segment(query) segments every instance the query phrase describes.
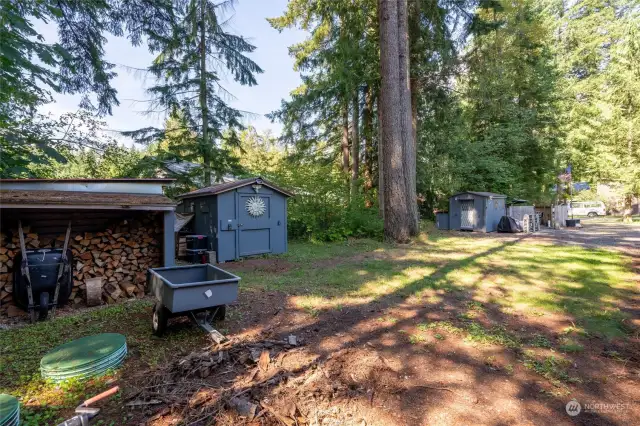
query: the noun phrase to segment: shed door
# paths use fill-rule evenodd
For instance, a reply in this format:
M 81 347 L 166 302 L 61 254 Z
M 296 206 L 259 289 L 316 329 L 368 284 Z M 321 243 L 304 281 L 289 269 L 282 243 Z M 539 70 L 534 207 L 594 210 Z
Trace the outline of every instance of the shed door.
M 271 242 L 271 227 L 272 223 L 271 212 L 271 199 L 269 195 L 257 194 L 248 194 L 238 193 L 238 251 L 239 256 L 244 256 L 268 253 L 272 251 Z
M 461 210 L 461 229 L 473 229 L 475 224 L 475 217 L 474 200 L 460 200 Z

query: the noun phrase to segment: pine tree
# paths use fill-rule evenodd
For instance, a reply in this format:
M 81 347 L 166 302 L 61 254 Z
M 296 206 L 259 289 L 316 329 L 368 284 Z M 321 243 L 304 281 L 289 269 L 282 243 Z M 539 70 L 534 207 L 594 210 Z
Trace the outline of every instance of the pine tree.
M 252 86 L 256 84 L 255 75 L 262 72 L 261 68 L 244 54 L 254 51 L 255 47 L 243 38 L 225 31 L 221 17 L 232 2 L 216 3 L 210 0 L 183 0 L 174 2 L 173 19 L 170 26 L 158 29 L 158 33 L 152 36 L 149 45 L 158 55 L 148 71 L 157 79 L 157 83 L 148 90 L 152 97 L 151 110 L 159 110 L 181 115 L 184 128 L 196 136 L 190 147 L 181 147 L 189 150 L 192 158 L 202 165 L 204 186 L 210 186 L 213 174 L 217 182 L 228 171 L 233 160 L 228 150 L 223 148 L 223 142 L 232 146 L 238 143 L 236 131 L 243 129 L 241 112 L 229 106 L 224 99 L 230 95 L 222 85 L 218 69 L 227 69 L 239 84 Z M 161 140 L 167 136 L 166 130 L 147 128 L 125 134 L 145 143 Z
M 140 44 L 151 28 L 160 25 L 169 10 L 170 0 L 130 0 L 125 2 L 113 0 L 87 1 L 46 0 L 42 1 L 3 1 L 0 11 L 0 61 L 2 68 L 0 75 L 0 176 L 27 176 L 34 170 L 28 166 L 34 163 L 44 164 L 50 161 L 66 161 L 62 153 L 88 145 L 98 149 L 102 143 L 100 139 L 81 131 L 69 131 L 72 127 L 82 129 L 81 119 L 90 128 L 95 118 L 84 114 L 89 112 L 99 117 L 109 114 L 118 103 L 117 93 L 110 83 L 115 76 L 114 65 L 105 59 L 105 35 L 125 36 L 135 45 Z M 36 113 L 38 106 L 52 102 L 54 93 L 81 94 L 80 111 L 70 125 L 65 118 L 56 119 Z M 47 43 L 34 25 L 36 19 L 57 26 L 59 40 L 55 43 Z
M 550 2 L 557 36 L 557 54 L 563 75 L 563 123 L 567 132 L 563 153 L 565 161 L 573 164 L 574 178 L 597 182 L 623 183 L 626 201 L 626 215 L 630 214 L 632 196 L 640 193 L 640 144 L 638 138 L 640 123 L 640 6 L 639 0 L 625 1 L 582 0 L 573 3 Z
M 480 3 L 471 26 L 472 38 L 466 57 L 468 72 L 463 81 L 465 100 L 465 117 L 468 127 L 468 146 L 463 167 L 464 189 L 484 190 L 505 193 L 515 197 L 534 197 L 554 182 L 554 160 L 559 144 L 557 92 L 558 73 L 550 50 L 551 34 L 542 12 L 533 0 L 519 0 L 514 2 L 487 0 Z
M 417 207 L 415 186 L 410 183 L 415 181 L 415 149 L 413 139 L 412 121 L 409 82 L 408 26 L 407 1 L 390 2 L 385 0 L 379 0 L 380 16 L 380 56 L 381 96 L 380 101 L 382 158 L 384 178 L 383 177 L 384 207 L 385 237 L 394 241 L 405 242 L 418 231 Z

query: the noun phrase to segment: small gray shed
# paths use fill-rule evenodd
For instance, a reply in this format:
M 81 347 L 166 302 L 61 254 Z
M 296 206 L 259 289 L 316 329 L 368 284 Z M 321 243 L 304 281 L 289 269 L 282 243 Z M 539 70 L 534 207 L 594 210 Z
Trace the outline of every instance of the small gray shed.
M 178 213 L 194 214 L 191 227 L 196 234 L 208 235 L 208 249 L 216 252 L 217 263 L 239 259 L 246 256 L 283 253 L 287 251 L 287 198 L 293 194 L 259 177 L 255 177 L 214 185 L 177 196 L 180 202 L 177 208 Z
M 449 222 L 451 230 L 464 230 L 469 231 L 492 232 L 496 231 L 499 222 L 502 216 L 506 214 L 505 202 L 506 200 L 506 195 L 487 192 L 466 191 L 456 194 L 450 197 L 449 202 Z

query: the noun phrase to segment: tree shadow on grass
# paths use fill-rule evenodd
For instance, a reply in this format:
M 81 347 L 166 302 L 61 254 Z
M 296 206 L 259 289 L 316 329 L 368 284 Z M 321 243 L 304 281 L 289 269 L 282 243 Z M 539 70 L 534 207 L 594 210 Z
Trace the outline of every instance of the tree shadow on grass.
M 347 400 L 335 400 L 334 404 L 369 404 L 374 420 L 376 415 L 388 422 L 402 424 L 428 424 L 447 418 L 450 423 L 510 424 L 516 422 L 531 422 L 537 424 L 624 424 L 625 413 L 583 413 L 579 418 L 571 418 L 563 411 L 566 403 L 572 395 L 586 402 L 612 401 L 612 396 L 627 391 L 618 381 L 599 382 L 595 378 L 608 375 L 616 365 L 600 356 L 601 341 L 588 339 L 587 351 L 579 354 L 562 354 L 552 351 L 562 337 L 545 327 L 544 316 L 540 319 L 511 313 L 498 301 L 477 303 L 486 297 L 481 282 L 494 273 L 535 289 L 539 285 L 526 273 L 538 267 L 534 262 L 526 262 L 519 268 L 494 268 L 482 262 L 518 244 L 519 238 L 446 263 L 411 260 L 395 260 L 393 269 L 376 268 L 374 282 L 395 279 L 409 268 L 430 269 L 429 273 L 418 279 L 411 279 L 411 273 L 404 274 L 404 280 L 385 294 L 374 294 L 341 306 L 320 305 L 311 313 L 290 301 L 286 309 L 276 310 L 274 317 L 256 325 L 253 332 L 275 334 L 281 338 L 293 333 L 306 341 L 306 350 L 313 355 L 313 360 L 299 368 L 296 374 L 303 374 L 349 350 L 356 350 L 363 355 L 372 350 L 384 359 L 394 360 L 392 393 L 378 388 L 380 401 L 376 403 L 366 391 Z M 536 302 L 542 308 L 561 311 L 575 323 L 580 323 L 585 312 L 593 316 L 596 308 L 613 309 L 618 300 L 636 296 L 632 290 L 616 289 L 615 297 L 610 299 L 611 289 L 600 273 L 578 268 L 567 276 L 583 287 L 558 285 L 545 289 L 552 297 Z M 349 296 L 373 279 L 352 266 L 339 271 L 338 277 L 349 281 L 349 286 L 336 286 L 331 297 Z M 476 267 L 479 275 L 475 282 L 460 284 L 452 277 L 456 271 Z M 422 345 L 415 327 L 423 324 L 425 328 L 435 325 L 426 334 L 434 340 Z M 497 292 L 509 294 L 509 282 L 494 285 Z M 504 359 L 499 369 L 491 367 L 492 357 Z M 588 373 L 571 365 L 590 365 Z M 502 412 L 500 399 L 511 408 Z M 255 397 L 269 396 L 262 391 L 256 391 Z M 598 260 L 591 260 L 589 267 L 598 266 Z M 558 268 L 562 268 L 563 260 L 554 261 Z M 604 260 L 600 266 L 606 268 L 611 262 Z M 372 384 L 363 382 L 362 389 Z M 639 398 L 637 393 L 629 398 Z
M 267 280 L 266 288 L 289 291 L 289 296 L 268 290 L 244 291 L 238 304 L 229 309 L 230 319 L 221 326 L 243 325 L 245 334 L 280 339 L 292 334 L 302 340 L 308 358 L 289 370 L 290 380 L 320 371 L 332 360 L 344 359 L 344 375 L 330 378 L 350 388 L 348 396 L 320 395 L 329 399 L 321 403 L 347 408 L 358 406 L 367 423 L 414 424 L 450 423 L 507 424 L 530 422 L 536 424 L 624 424 L 625 413 L 582 414 L 574 419 L 565 414 L 564 405 L 572 396 L 583 402 L 620 402 L 621 394 L 633 401 L 639 399 L 638 390 L 614 378 L 613 372 L 620 364 L 600 356 L 606 340 L 571 335 L 585 345 L 584 353 L 558 353 L 557 347 L 564 337 L 556 329 L 550 330 L 548 313 L 541 316 L 516 314 L 503 299 L 513 292 L 513 282 L 532 291 L 541 287 L 537 275 L 550 274 L 555 277 L 566 262 L 581 263 L 584 259 L 574 255 L 550 260 L 548 269 L 531 259 L 521 259 L 517 267 L 499 261 L 521 243 L 522 239 L 506 239 L 500 243 L 479 251 L 473 249 L 461 256 L 459 250 L 452 248 L 449 259 L 421 259 L 410 255 L 421 247 L 401 247 L 405 254 L 394 258 L 362 258 L 357 266 L 344 262 L 333 268 L 302 268 L 274 276 L 267 274 L 250 274 L 242 281 Z M 554 285 L 543 290 L 551 296 L 535 303 L 546 310 L 563 312 L 563 325 L 580 324 L 586 312 L 591 316 L 598 306 L 603 310 L 614 309 L 617 304 L 636 295 L 632 290 L 608 288 L 606 275 L 615 262 L 595 255 L 586 266 L 562 272 L 564 278 L 580 286 Z M 246 383 L 241 375 L 234 373 L 220 381 L 210 380 L 210 386 L 234 386 L 254 401 L 276 397 L 279 388 Z M 351 376 L 349 371 L 373 354 L 381 358 L 380 364 L 372 366 L 367 374 Z M 459 282 L 457 272 L 473 271 L 471 281 Z M 305 306 L 299 300 L 317 296 L 318 303 Z M 385 287 L 379 292 L 374 291 L 377 284 Z M 570 364 L 558 364 L 560 359 L 567 359 Z M 570 382 L 572 378 L 582 379 L 582 383 Z M 318 289 L 323 280 L 328 288 Z M 636 411 L 627 413 L 629 417 L 640 414 Z M 303 398 L 292 391 L 291 398 Z M 503 280 L 491 282 L 497 276 Z M 607 383 L 601 377 L 611 377 Z

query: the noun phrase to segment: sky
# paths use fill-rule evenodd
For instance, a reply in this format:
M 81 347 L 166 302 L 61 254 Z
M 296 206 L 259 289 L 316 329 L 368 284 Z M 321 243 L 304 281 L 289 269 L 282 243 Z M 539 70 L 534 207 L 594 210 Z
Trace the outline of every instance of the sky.
M 286 7 L 287 0 L 238 0 L 227 30 L 235 34 L 245 36 L 257 49 L 249 55 L 265 72 L 257 76 L 258 85 L 250 87 L 240 85 L 227 78 L 224 87 L 236 98 L 228 101 L 232 107 L 256 114 L 247 118 L 245 124 L 255 126 L 259 131 L 270 130 L 277 136 L 283 127 L 278 123 L 273 123 L 263 115 L 278 109 L 283 98 L 288 98 L 289 94 L 301 81 L 298 73 L 293 70 L 293 60 L 288 54 L 288 47 L 303 40 L 307 34 L 299 30 L 285 30 L 281 33 L 271 27 L 265 18 L 280 16 Z M 106 59 L 118 65 L 114 71 L 119 75 L 111 83 L 117 91 L 120 106 L 114 107 L 112 116 L 103 118 L 110 130 L 133 130 L 149 126 L 162 127 L 165 117 L 159 114 L 147 115 L 143 114 L 147 106 L 145 102 L 137 102 L 148 98 L 144 90 L 152 81 L 145 81 L 144 76 L 125 67 L 145 68 L 151 63 L 153 56 L 144 45 L 137 47 L 131 46 L 127 39 L 109 36 L 106 48 Z M 58 115 L 68 112 L 76 112 L 81 97 L 56 94 L 54 103 L 43 106 L 42 111 Z M 56 27 L 39 22 L 35 27 L 49 43 L 57 40 Z M 133 142 L 119 137 L 119 142 L 130 146 Z

